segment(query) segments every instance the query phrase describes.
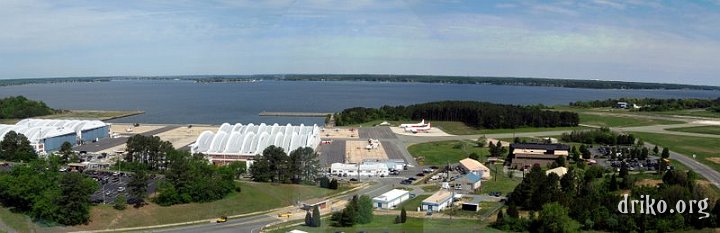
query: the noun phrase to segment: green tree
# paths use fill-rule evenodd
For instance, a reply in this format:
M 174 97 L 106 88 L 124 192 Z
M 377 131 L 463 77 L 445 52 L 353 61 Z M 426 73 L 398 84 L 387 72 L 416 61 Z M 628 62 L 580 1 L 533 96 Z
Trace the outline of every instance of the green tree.
M 477 147 L 485 147 L 486 143 L 487 145 L 487 140 L 485 136 L 482 136 L 478 138 L 476 142 Z
M 609 183 L 609 190 L 612 191 L 617 191 L 618 189 L 618 184 L 617 179 L 615 175 L 616 174 L 612 174 Z
M 17 162 L 26 162 L 31 161 L 37 159 L 37 155 L 34 149 L 25 135 L 16 133 L 15 131 L 8 131 L 3 138 L 2 142 L 0 142 L 0 160 L 3 160 Z
M 665 159 L 668 159 L 670 157 L 670 153 L 668 148 L 666 147 L 664 147 L 662 151 L 661 157 Z
M 542 209 L 539 214 L 538 223 L 538 232 L 555 232 L 559 233 L 568 232 L 579 232 L 579 223 L 568 216 L 568 209 L 557 203 L 550 203 L 543 205 Z
M 67 142 L 63 142 L 59 151 L 63 163 L 74 162 L 79 162 L 79 159 L 74 151 L 73 151 L 71 143 L 66 141 Z
M 403 208 L 402 206 L 401 210 L 400 219 L 400 223 L 405 223 L 407 220 L 407 214 L 404 206 Z
M 497 214 L 495 223 L 496 225 L 500 225 L 504 224 L 504 215 L 502 209 L 500 209 Z
M 477 153 L 473 152 L 467 157 L 475 160 L 479 160 L 478 161 L 480 160 L 480 156 Z
M 657 145 L 655 145 L 653 149 L 653 154 L 656 156 L 660 155 L 659 154 L 659 149 Z
M 317 207 L 316 205 L 313 210 L 312 219 L 312 226 L 315 227 L 321 227 L 321 216 L 318 205 Z
M 574 145 L 573 144 L 571 151 L 572 159 L 577 162 L 578 161 L 580 160 L 580 155 L 581 155 L 576 146 Z
M 591 157 L 591 153 L 590 151 L 585 144 L 582 144 L 579 149 L 583 159 L 590 159 Z
M 91 194 L 97 189 L 97 183 L 90 179 L 79 173 L 68 173 L 63 175 L 60 181 L 60 197 L 58 200 L 59 211 L 58 218 L 59 216 L 58 222 L 65 225 L 75 225 L 88 223 L 90 215 L 89 214 L 90 203 L 89 202 Z
M 369 196 L 363 195 L 358 198 L 357 205 L 357 213 L 358 211 L 357 219 L 357 223 L 360 224 L 366 224 L 372 222 L 373 216 L 373 211 L 372 200 Z
M 228 168 L 232 173 L 234 177 L 234 179 L 238 179 L 242 177 L 241 176 L 247 172 L 246 166 L 246 162 L 244 161 L 234 161 L 226 166 L 228 167 Z
M 304 219 L 304 222 L 306 226 L 312 227 L 314 226 L 313 221 L 313 219 L 311 214 L 308 210 L 308 213 L 307 211 Z
M 312 148 L 308 147 L 302 147 L 304 148 L 299 148 L 291 152 L 289 156 L 289 168 L 287 171 L 291 173 L 292 180 L 295 181 L 292 183 L 305 183 L 309 184 L 314 183 L 320 170 L 320 166 L 319 162 L 318 155 Z
M 136 207 L 138 206 L 142 206 L 145 201 L 143 200 L 146 196 L 149 176 L 147 174 L 144 170 L 138 169 L 134 173 L 131 179 L 128 183 L 128 193 L 131 199 L 136 203 Z
M 126 145 L 127 153 L 125 159 L 128 162 L 141 164 L 151 170 L 160 170 L 166 168 L 167 164 L 166 158 L 168 153 L 174 149 L 171 143 L 167 141 L 162 141 L 158 136 L 145 136 L 138 134 L 128 138 Z
M 126 209 L 127 204 L 127 200 L 125 196 L 126 195 L 118 195 L 114 201 L 113 204 L 113 208 L 117 209 L 118 210 L 122 210 Z
M 506 211 L 508 216 L 512 218 L 519 218 L 519 212 L 516 205 L 512 204 L 510 205 L 509 205 Z

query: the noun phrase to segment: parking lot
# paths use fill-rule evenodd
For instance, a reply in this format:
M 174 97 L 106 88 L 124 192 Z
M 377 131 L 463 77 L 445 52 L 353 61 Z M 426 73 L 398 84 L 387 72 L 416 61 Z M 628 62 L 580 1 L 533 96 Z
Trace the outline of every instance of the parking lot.
M 650 155 L 645 159 L 634 158 L 630 155 L 628 147 L 621 147 L 613 149 L 608 146 L 598 146 L 600 147 L 590 148 L 590 151 L 593 153 L 594 157 L 598 164 L 604 167 L 619 171 L 622 166 L 627 166 L 629 171 L 653 171 L 657 170 L 659 166 L 658 163 L 659 157 Z
M 99 188 L 96 192 L 91 195 L 91 203 L 112 203 L 119 195 L 127 195 L 128 191 L 127 185 L 132 178 L 132 174 L 121 172 L 93 171 L 86 171 L 85 174 L 86 174 L 98 182 Z M 148 195 L 154 192 L 156 188 L 156 179 L 154 178 L 148 181 L 147 195 Z M 132 199 L 128 201 L 132 203 Z
M 345 154 L 346 140 L 331 140 L 329 144 L 321 144 L 318 146 L 319 160 L 321 165 L 328 167 L 333 163 L 345 163 Z

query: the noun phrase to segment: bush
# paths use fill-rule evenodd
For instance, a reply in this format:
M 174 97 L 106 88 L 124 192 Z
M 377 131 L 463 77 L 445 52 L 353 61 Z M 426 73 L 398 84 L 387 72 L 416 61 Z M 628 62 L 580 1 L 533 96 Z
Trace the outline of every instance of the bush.
M 126 209 L 127 203 L 127 201 L 125 195 L 118 195 L 118 197 L 114 200 L 113 204 L 113 208 L 114 208 L 118 210 L 122 210 Z

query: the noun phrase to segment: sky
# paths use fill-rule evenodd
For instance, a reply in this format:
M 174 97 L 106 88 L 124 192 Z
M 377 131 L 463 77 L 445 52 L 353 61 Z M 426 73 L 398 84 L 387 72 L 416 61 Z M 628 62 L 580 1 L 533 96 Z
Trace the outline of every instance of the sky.
M 294 0 L 240 1 L 218 0 L 190 1 L 186 0 L 108 1 L 0 0 L 0 78 L 26 78 L 80 76 L 136 76 L 226 74 L 270 74 L 291 73 L 314 74 L 409 74 L 527 77 L 612 80 L 715 85 L 720 84 L 720 0 L 667 1 L 609 0 L 553 1 L 365 0 Z

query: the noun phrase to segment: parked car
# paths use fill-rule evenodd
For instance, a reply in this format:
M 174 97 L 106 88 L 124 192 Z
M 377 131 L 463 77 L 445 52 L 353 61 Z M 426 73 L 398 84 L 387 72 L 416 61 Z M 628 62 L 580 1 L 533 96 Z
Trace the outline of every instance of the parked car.
M 399 183 L 406 185 L 408 185 L 412 183 L 412 181 L 408 180 L 403 180 Z

